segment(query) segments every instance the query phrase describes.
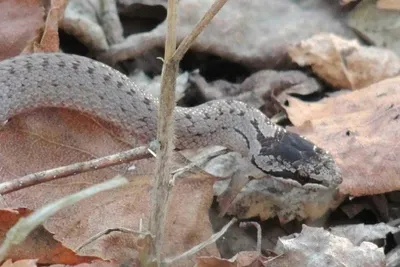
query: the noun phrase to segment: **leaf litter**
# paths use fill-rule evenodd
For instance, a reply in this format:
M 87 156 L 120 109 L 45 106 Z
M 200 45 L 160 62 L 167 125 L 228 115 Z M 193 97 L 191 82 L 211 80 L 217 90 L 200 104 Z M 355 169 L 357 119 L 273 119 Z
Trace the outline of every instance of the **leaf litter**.
M 241 8 L 245 1 L 231 1 L 195 43 L 192 50 L 197 53 L 210 53 L 230 62 L 243 64 L 250 74 L 228 81 L 222 78 L 218 81 L 207 80 L 203 72 L 189 72 L 189 78 L 182 81 L 182 89 L 204 100 L 226 98 L 239 99 L 257 107 L 269 116 L 287 114 L 287 118 L 295 127 L 291 128 L 332 153 L 343 172 L 343 182 L 339 187 L 339 192 L 312 192 L 289 184 L 285 181 L 266 178 L 253 180 L 245 186 L 229 207 L 229 214 L 239 217 L 265 220 L 277 216 L 283 225 L 279 227 L 299 232 L 299 228 L 289 226 L 293 219 L 314 221 L 325 216 L 324 226 L 330 226 L 329 211 L 336 209 L 341 202 L 352 203 L 347 197 L 369 196 L 398 190 L 398 118 L 399 114 L 398 57 L 391 38 L 385 38 L 389 43 L 386 49 L 362 45 L 360 39 L 353 41 L 357 35 L 343 25 L 349 11 L 337 9 L 336 3 L 327 4 L 322 1 L 314 1 L 313 5 L 283 1 L 276 5 L 267 5 L 262 1 L 251 1 L 245 9 Z M 100 1 L 91 1 L 90 5 L 81 1 L 70 1 L 60 23 L 63 1 L 52 1 L 53 9 L 34 2 L 28 9 L 32 16 L 27 17 L 17 4 L 22 1 L 4 1 L 5 9 L 18 7 L 25 26 L 12 26 L 2 50 L 3 58 L 10 57 L 25 51 L 58 51 L 57 30 L 59 26 L 87 46 L 88 51 L 99 58 L 114 64 L 126 59 L 138 58 L 137 62 L 124 67 L 146 67 L 146 73 L 159 74 L 161 63 L 154 60 L 158 48 L 162 46 L 166 23 L 162 21 L 150 31 L 123 36 L 117 12 L 133 12 L 142 7 L 129 1 L 108 2 L 109 14 L 102 13 Z M 76 249 L 96 234 L 112 229 L 139 229 L 148 219 L 153 166 L 151 161 L 138 161 L 133 171 L 128 164 L 84 174 L 29 188 L 4 196 L 1 206 L 4 210 L 23 207 L 35 210 L 43 205 L 119 174 L 123 174 L 131 181 L 128 186 L 95 196 L 63 211 L 47 221 L 38 235 L 70 249 Z M 126 139 L 123 129 L 116 129 L 110 124 L 67 110 L 44 109 L 14 118 L 0 134 L 0 178 L 4 181 L 37 171 L 82 161 L 128 149 L 137 144 L 137 140 Z M 295 261 L 297 266 L 318 266 L 325 261 L 331 267 L 343 256 L 351 266 L 363 266 L 364 260 L 371 266 L 383 266 L 385 259 L 382 249 L 371 243 L 350 243 L 348 235 L 339 238 L 337 232 L 304 226 L 300 234 L 284 238 L 267 248 L 276 251 L 268 255 L 264 249 L 261 256 L 250 243 L 229 260 L 219 258 L 225 248 L 212 246 L 197 254 L 197 266 L 281 266 Z M 222 192 L 233 169 L 241 169 L 241 163 L 232 153 L 214 159 L 203 168 L 218 177 L 214 177 L 195 170 L 176 181 L 168 215 L 166 255 L 174 256 L 194 246 L 213 234 L 208 213 L 214 195 Z M 110 266 L 116 263 L 133 264 L 143 248 L 137 234 L 120 231 L 111 231 L 85 246 L 70 257 L 96 257 L 102 259 L 76 266 Z M 178 36 L 180 40 L 191 29 L 202 9 L 209 5 L 186 0 L 180 2 L 181 15 Z M 21 260 L 26 258 L 28 262 L 8 261 L 2 265 L 36 266 L 30 259 L 39 258 L 41 250 L 50 259 L 52 249 L 40 243 L 27 243 L 18 249 L 34 253 L 19 254 Z M 263 243 L 274 243 L 273 233 L 263 228 Z M 166 6 L 166 1 L 143 1 L 149 8 Z M 394 219 L 395 200 L 387 202 L 389 220 Z M 192 266 L 196 260 L 194 256 L 173 266 Z M 358 229 L 358 241 L 373 229 Z M 198 155 L 198 151 L 185 151 L 188 158 Z M 8 27 L 19 20 L 10 19 L 2 23 Z M 333 93 L 337 89 L 356 89 L 358 91 Z M 12 40 L 25 34 L 21 41 L 17 46 Z M 372 20 L 370 24 L 379 28 L 388 27 L 378 25 Z M 294 65 L 311 66 L 311 71 Z M 151 14 L 158 19 L 166 13 Z M 299 69 L 295 71 L 279 71 L 282 69 Z M 51 258 L 57 263 L 63 263 L 58 258 Z M 348 226 L 350 232 L 355 233 L 353 226 Z M 385 239 L 385 231 L 378 238 Z M 317 102 L 302 101 L 311 98 Z M 314 244 L 330 244 L 323 247 Z M 23 34 L 13 29 L 22 29 Z M 12 46 L 19 50 L 6 49 Z

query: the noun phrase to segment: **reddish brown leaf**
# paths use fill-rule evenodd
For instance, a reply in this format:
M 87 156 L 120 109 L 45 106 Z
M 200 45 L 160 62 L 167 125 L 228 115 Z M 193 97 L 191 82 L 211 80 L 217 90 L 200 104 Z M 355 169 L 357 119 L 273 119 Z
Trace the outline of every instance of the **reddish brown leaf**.
M 356 40 L 349 41 L 332 34 L 318 34 L 290 48 L 289 53 L 292 59 L 301 66 L 310 65 L 315 73 L 323 79 L 334 86 L 340 88 L 360 89 L 371 84 L 396 75 L 400 72 L 400 60 L 395 53 L 389 50 L 381 48 L 361 46 Z
M 44 8 L 42 5 L 40 0 L 4 0 L 0 2 L 0 26 L 1 30 L 0 47 L 0 60 L 15 56 L 22 52 L 28 41 L 32 40 L 38 33 L 40 28 L 43 26 Z
M 94 257 L 87 257 L 78 255 L 71 250 L 65 247 L 59 242 L 54 239 L 52 234 L 47 231 L 43 227 L 39 227 L 31 233 L 23 243 L 19 245 L 13 246 L 6 257 L 14 260 L 33 259 L 38 259 L 37 262 L 41 264 L 76 264 L 84 262 L 90 262 L 96 258 Z M 0 210 L 0 240 L 3 240 L 7 232 L 19 219 L 28 215 L 31 211 L 24 209 L 18 209 L 16 210 Z M 17 263 L 16 261 L 12 266 Z
M 372 85 L 362 90 L 325 99 L 317 103 L 308 103 L 292 98 L 287 109 L 290 119 L 294 125 L 299 126 L 298 131 L 306 136 L 320 146 L 328 150 L 332 153 L 342 170 L 343 182 L 340 187 L 342 193 L 356 196 L 378 194 L 393 191 L 400 189 L 400 170 L 399 159 L 400 122 L 400 77 L 396 77 Z M 304 123 L 308 123 L 309 127 L 301 127 Z
M 122 227 L 134 230 L 139 230 L 140 221 L 143 220 L 143 227 L 147 226 L 149 216 L 152 175 L 154 168 L 153 161 L 133 162 L 137 170 L 129 172 L 126 165 L 82 174 L 24 189 L 4 196 L 6 207 L 26 207 L 33 209 L 89 186 L 103 181 L 121 173 L 131 180 L 130 184 L 124 187 L 99 194 L 58 213 L 45 223 L 45 228 L 52 233 L 57 240 L 62 240 L 63 244 L 72 249 L 79 247 L 93 236 L 108 229 Z M 2 181 L 13 179 L 28 173 L 82 161 L 128 149 L 135 140 L 122 141 L 116 137 L 117 130 L 112 132 L 106 127 L 82 114 L 60 109 L 44 109 L 13 118 L 5 128 L 0 131 L 0 177 Z M 177 180 L 170 198 L 170 206 L 166 226 L 166 234 L 165 255 L 174 256 L 187 250 L 208 238 L 212 233 L 207 211 L 213 199 L 212 188 L 214 177 L 194 175 L 188 178 Z M 81 255 L 94 256 L 104 259 L 122 262 L 137 255 L 136 243 L 137 235 L 113 231 L 84 246 L 79 252 Z M 214 245 L 202 251 L 199 255 L 219 255 Z M 188 261 L 181 261 L 182 266 L 187 266 Z

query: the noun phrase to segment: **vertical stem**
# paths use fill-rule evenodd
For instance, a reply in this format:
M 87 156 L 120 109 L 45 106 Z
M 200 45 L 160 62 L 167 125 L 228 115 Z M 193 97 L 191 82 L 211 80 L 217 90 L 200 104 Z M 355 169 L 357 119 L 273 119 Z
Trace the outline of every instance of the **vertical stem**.
M 166 38 L 164 62 L 163 66 L 161 88 L 161 92 L 159 101 L 157 137 L 160 145 L 160 149 L 157 154 L 156 175 L 155 184 L 153 188 L 152 205 L 150 224 L 150 231 L 155 237 L 153 247 L 153 252 L 158 266 L 162 266 L 163 262 L 161 257 L 161 253 L 164 236 L 164 232 L 165 218 L 167 213 L 170 188 L 171 167 L 170 161 L 172 156 L 174 133 L 174 118 L 173 113 L 175 106 L 175 88 L 178 65 L 177 61 L 170 61 L 176 49 L 176 31 L 177 9 L 177 4 L 176 0 L 168 0 L 168 12 L 167 17 L 168 25 Z

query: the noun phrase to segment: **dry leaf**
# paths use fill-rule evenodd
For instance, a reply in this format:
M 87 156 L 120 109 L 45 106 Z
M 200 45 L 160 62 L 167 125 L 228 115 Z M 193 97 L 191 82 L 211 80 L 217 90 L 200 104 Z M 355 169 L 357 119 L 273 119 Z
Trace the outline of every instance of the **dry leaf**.
M 348 239 L 331 234 L 322 228 L 314 228 L 303 225 L 302 233 L 293 235 L 284 238 L 280 238 L 276 247 L 275 251 L 281 255 L 266 262 L 266 266 L 270 267 L 291 266 L 328 266 L 332 267 L 347 266 L 354 266 L 385 267 L 385 256 L 382 249 L 378 248 L 374 243 L 364 242 L 359 246 L 354 246 Z
M 400 19 L 398 10 L 386 10 L 377 8 L 377 4 L 376 0 L 364 0 L 359 2 L 349 15 L 348 19 L 348 23 L 358 34 L 362 38 L 368 43 L 394 51 L 398 55 L 400 55 L 400 45 L 398 37 L 400 33 L 399 23 Z
M 65 6 L 66 6 L 67 0 L 51 0 L 50 5 L 47 9 L 48 10 L 46 20 L 43 27 L 40 35 L 38 34 L 35 38 L 31 40 L 25 48 L 23 52 L 25 53 L 42 52 L 59 52 L 59 46 L 58 25 L 61 18 L 62 18 Z
M 289 98 L 289 105 L 286 109 L 290 119 L 295 126 L 300 126 L 308 120 L 312 128 L 305 131 L 300 127 L 297 131 L 306 136 L 319 146 L 331 152 L 342 171 L 343 181 L 339 188 L 342 193 L 355 196 L 379 194 L 400 189 L 400 170 L 399 159 L 400 122 L 400 76 L 379 82 L 361 90 L 324 99 L 316 103 L 304 102 L 294 98 Z
M 75 267 L 121 267 L 121 264 L 113 262 L 109 262 L 96 260 L 91 263 L 84 263 L 73 266 Z M 66 267 L 64 266 L 50 266 L 53 267 Z
M 351 38 L 355 36 L 340 20 L 342 16 L 331 6 L 315 1 L 308 2 L 285 0 L 270 2 L 259 0 L 248 1 L 244 0 L 228 1 L 203 32 L 196 40 L 191 50 L 209 53 L 240 64 L 253 69 L 259 69 L 272 68 L 278 66 L 287 65 L 287 46 L 292 44 L 319 32 L 334 32 Z M 166 20 L 163 21 L 153 29 L 142 33 L 135 33 L 127 37 L 122 43 L 115 45 L 103 56 L 110 62 L 115 62 L 130 59 L 135 59 L 140 55 L 163 46 L 166 32 Z M 215 2 L 212 0 L 180 0 L 178 8 L 179 21 L 177 31 L 178 44 L 190 32 L 206 11 Z M 166 7 L 167 2 L 163 0 L 143 1 L 119 0 L 119 10 L 128 16 L 129 12 L 133 12 L 139 9 L 141 4 L 149 6 L 150 12 L 149 18 L 155 17 L 160 6 L 154 7 L 154 13 L 150 7 L 158 5 Z M 139 13 L 136 17 L 142 17 L 145 12 Z M 136 27 L 143 28 L 142 24 Z
M 150 198 L 154 162 L 142 161 L 133 163 L 136 167 L 136 171 L 128 171 L 128 165 L 90 172 L 24 189 L 4 196 L 3 207 L 25 207 L 35 209 L 56 199 L 110 178 L 120 173 L 131 179 L 130 185 L 102 193 L 60 212 L 44 224 L 45 229 L 49 231 L 68 248 L 74 249 L 80 246 L 93 236 L 108 229 L 120 227 L 138 230 L 141 219 L 145 228 L 149 220 Z M 0 179 L 4 181 L 37 171 L 91 159 L 131 148 L 128 144 L 116 136 L 117 130 L 111 132 L 104 124 L 96 123 L 85 115 L 62 109 L 42 109 L 24 115 L 13 117 L 5 128 L 0 131 Z M 170 198 L 170 208 L 167 219 L 165 236 L 167 241 L 165 245 L 164 253 L 169 256 L 174 256 L 190 248 L 211 236 L 212 231 L 208 216 L 208 210 L 213 199 L 212 186 L 215 178 L 196 175 L 177 181 Z M 96 256 L 103 259 L 112 259 L 120 263 L 137 255 L 135 235 L 114 231 L 85 246 L 79 251 L 80 255 Z M 198 253 L 200 255 L 219 255 L 214 245 Z M 187 266 L 188 261 L 181 261 L 178 266 Z M 134 144 L 134 140 L 129 140 L 129 144 Z
M 102 5 L 100 1 L 96 0 L 92 1 L 70 0 L 67 6 L 65 11 L 63 20 L 62 25 L 63 30 L 74 36 L 81 42 L 87 46 L 90 50 L 95 51 L 106 51 L 109 47 L 105 33 L 98 21 L 98 15 L 100 14 L 105 15 L 105 12 L 101 9 Z M 111 10 L 112 13 L 115 10 Z
M 43 19 L 44 15 L 44 8 L 42 5 L 42 1 L 38 0 L 4 0 L 0 2 L 0 26 L 1 30 L 0 47 L 1 47 L 0 54 L 0 60 L 15 56 L 20 54 L 26 46 L 28 41 L 32 40 L 37 34 L 44 23 Z
M 90 262 L 97 258 L 93 257 L 87 257 L 78 255 L 70 249 L 64 247 L 61 243 L 54 239 L 53 235 L 42 227 L 39 227 L 32 232 L 23 243 L 12 247 L 6 257 L 11 258 L 14 260 L 31 259 L 37 259 L 38 264 L 76 264 L 86 262 Z M 0 210 L 0 239 L 3 240 L 8 230 L 22 217 L 29 215 L 30 211 L 25 209 L 18 209 L 16 210 Z
M 391 226 L 387 224 L 383 223 L 371 225 L 360 224 L 343 225 L 332 227 L 330 230 L 331 234 L 338 236 L 344 237 L 348 239 L 355 245 L 359 245 L 365 241 L 373 242 L 377 239 L 385 239 L 387 234 L 391 232 L 392 233 L 397 233 L 400 229 L 397 227 Z
M 344 88 L 359 89 L 389 77 L 397 75 L 400 71 L 400 59 L 392 52 L 388 50 L 380 48 L 361 46 L 356 40 L 350 41 L 346 40 L 332 34 L 319 34 L 301 42 L 289 49 L 289 54 L 294 61 L 301 66 L 310 65 L 315 73 L 320 77 L 337 88 Z
M 284 110 L 282 107 L 286 100 L 286 96 L 290 94 L 307 95 L 322 92 L 322 87 L 315 79 L 310 77 L 299 71 L 285 71 L 261 70 L 251 75 L 240 84 L 236 84 L 223 80 L 219 80 L 208 83 L 200 74 L 194 74 L 191 80 L 195 83 L 206 100 L 211 100 L 223 98 L 227 98 L 244 102 L 258 108 L 269 117 L 271 117 L 280 111 Z
M 400 2 L 397 0 L 378 0 L 377 5 L 378 8 L 385 9 L 396 10 L 400 10 Z
M 34 267 L 38 266 L 36 264 L 37 260 L 21 260 L 13 262 L 11 261 L 13 260 L 8 260 L 2 264 L 1 267 Z

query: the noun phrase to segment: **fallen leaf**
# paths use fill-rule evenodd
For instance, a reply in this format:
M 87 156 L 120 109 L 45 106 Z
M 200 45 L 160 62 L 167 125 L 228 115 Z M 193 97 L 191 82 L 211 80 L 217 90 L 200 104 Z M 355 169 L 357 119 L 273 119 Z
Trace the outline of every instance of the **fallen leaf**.
M 344 88 L 359 89 L 374 83 L 396 75 L 400 72 L 400 60 L 397 55 L 390 51 L 385 49 L 373 47 L 361 46 L 356 40 L 350 41 L 341 38 L 341 37 L 331 34 L 318 34 L 290 48 L 289 53 L 293 61 L 302 66 L 310 65 L 313 70 L 318 76 L 337 88 Z
M 70 249 L 62 245 L 59 241 L 55 240 L 52 234 L 42 227 L 39 227 L 29 234 L 26 240 L 20 244 L 13 246 L 7 254 L 7 257 L 18 261 L 9 266 L 24 266 L 19 264 L 26 263 L 33 264 L 37 261 L 40 264 L 76 264 L 86 262 L 90 262 L 97 257 L 92 257 L 80 256 L 78 255 Z M 7 232 L 19 219 L 28 215 L 32 212 L 26 209 L 8 210 L 4 210 L 0 210 L 0 240 L 4 239 Z M 29 261 L 22 261 L 25 259 L 38 259 L 33 262 Z
M 378 8 L 383 9 L 396 10 L 400 10 L 400 2 L 397 0 L 378 0 L 377 5 Z
M 359 246 L 355 246 L 346 238 L 336 236 L 321 228 L 315 228 L 304 225 L 301 233 L 279 239 L 274 251 L 280 255 L 266 262 L 266 266 L 270 267 L 287 266 L 356 266 L 385 267 L 385 256 L 382 249 L 378 248 L 374 243 L 364 242 Z
M 286 109 L 290 119 L 299 133 L 303 134 L 319 146 L 327 150 L 332 154 L 342 171 L 343 181 L 339 188 L 341 193 L 356 196 L 371 195 L 400 190 L 400 182 L 398 178 L 400 174 L 399 157 L 400 123 L 400 76 L 379 82 L 361 90 L 324 99 L 316 103 L 307 103 L 293 97 L 289 98 L 289 105 Z M 303 133 L 301 126 L 307 121 L 312 126 L 312 132 L 309 128 Z
M 34 267 L 38 266 L 36 264 L 37 260 L 21 260 L 13 262 L 9 259 L 0 266 L 3 267 Z
M 333 32 L 350 37 L 355 37 L 354 33 L 347 29 L 340 20 L 343 16 L 332 6 L 319 1 L 309 2 L 284 0 L 274 2 L 238 0 L 240 1 L 228 1 L 191 47 L 192 51 L 206 52 L 245 66 L 251 69 L 258 69 L 273 68 L 278 66 L 287 65 L 287 47 L 292 44 L 319 32 Z M 102 55 L 103 59 L 113 63 L 128 59 L 133 59 L 159 47 L 163 47 L 167 23 L 164 19 L 158 26 L 150 31 L 129 35 L 122 43 L 111 46 L 110 50 Z M 183 0 L 179 1 L 178 14 L 177 43 L 181 42 L 185 36 L 191 32 L 194 26 L 200 19 L 206 11 L 214 2 L 213 0 Z M 118 2 L 120 11 L 126 13 L 140 7 L 140 4 L 149 6 L 148 9 L 154 6 L 154 12 L 148 11 L 152 19 L 161 6 L 166 7 L 167 2 L 162 0 L 150 1 L 142 1 L 124 0 Z M 226 68 L 216 70 L 227 72 Z M 139 29 L 143 25 L 138 25 Z
M 282 106 L 285 103 L 287 95 L 294 94 L 305 96 L 322 92 L 322 87 L 314 78 L 310 77 L 299 71 L 285 71 L 261 70 L 251 75 L 240 84 L 231 83 L 223 80 L 219 80 L 207 83 L 205 78 L 195 73 L 191 79 L 197 86 L 204 97 L 206 101 L 217 99 L 230 99 L 244 102 L 249 104 L 256 108 L 259 108 L 265 114 L 270 117 L 283 110 Z
M 3 196 L 4 200 L 1 205 L 5 208 L 24 207 L 35 209 L 54 200 L 115 176 L 121 173 L 132 181 L 127 186 L 101 193 L 64 210 L 49 219 L 44 225 L 45 229 L 50 232 L 68 248 L 75 249 L 83 244 L 91 237 L 108 229 L 123 228 L 138 230 L 141 220 L 145 228 L 148 224 L 154 167 L 154 161 L 139 161 L 133 163 L 137 169 L 129 171 L 129 164 L 77 175 L 31 187 Z M 0 177 L 2 182 L 34 172 L 83 161 L 129 149 L 135 144 L 135 140 L 123 139 L 123 135 L 119 136 L 117 128 L 112 131 L 108 125 L 76 112 L 62 109 L 43 109 L 13 117 L 0 133 Z M 212 187 L 215 177 L 195 175 L 177 180 L 170 197 L 170 207 L 166 224 L 164 253 L 168 256 L 174 256 L 187 250 L 213 235 L 208 216 L 208 210 L 213 199 Z M 137 235 L 114 231 L 102 236 L 79 250 L 80 255 L 92 256 L 122 262 L 137 255 L 136 244 Z M 219 255 L 214 244 L 201 251 L 198 255 Z M 178 262 L 176 266 L 187 266 L 189 259 Z
M 343 225 L 332 227 L 330 230 L 331 234 L 338 236 L 344 237 L 348 239 L 355 245 L 359 245 L 365 241 L 373 242 L 377 239 L 385 239 L 387 234 L 391 232 L 394 233 L 398 232 L 400 229 L 397 227 L 391 226 L 387 224 L 383 223 L 369 225 L 361 224 Z
M 44 25 L 41 30 L 41 34 L 36 35 L 36 37 L 30 41 L 24 49 L 23 53 L 44 52 L 59 52 L 59 46 L 58 25 L 60 20 L 63 16 L 64 9 L 68 0 L 51 0 L 50 5 L 47 9 L 47 14 L 46 19 Z
M 0 47 L 0 60 L 19 55 L 27 45 L 28 41 L 32 40 L 38 33 L 44 22 L 43 18 L 44 16 L 44 8 L 42 5 L 42 1 L 38 0 L 5 0 L 0 2 L 0 26 L 1 30 Z
M 64 16 L 61 27 L 65 31 L 75 37 L 92 51 L 106 51 L 109 47 L 105 33 L 99 22 L 98 18 L 99 14 L 104 15 L 107 13 L 102 10 L 102 2 L 97 0 L 91 1 L 70 0 L 65 10 Z
M 359 2 L 355 8 L 348 14 L 348 25 L 355 30 L 360 37 L 370 44 L 392 50 L 398 55 L 400 55 L 400 48 L 398 35 L 399 35 L 399 18 L 397 10 L 386 10 L 377 8 L 377 4 L 376 0 L 364 0 Z

